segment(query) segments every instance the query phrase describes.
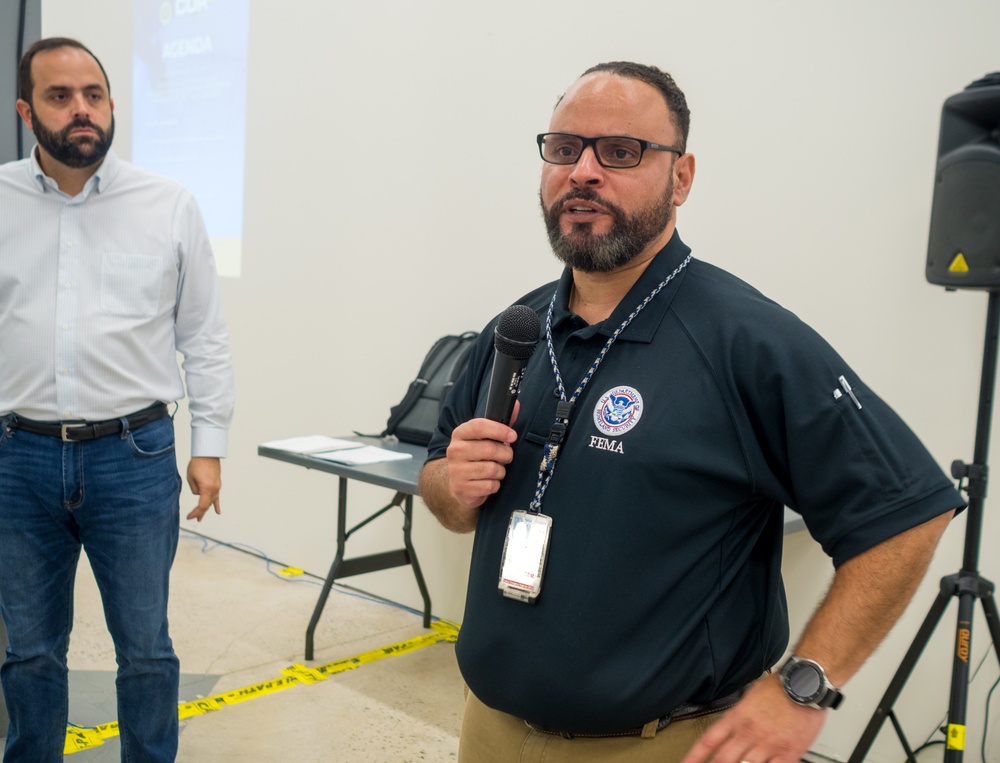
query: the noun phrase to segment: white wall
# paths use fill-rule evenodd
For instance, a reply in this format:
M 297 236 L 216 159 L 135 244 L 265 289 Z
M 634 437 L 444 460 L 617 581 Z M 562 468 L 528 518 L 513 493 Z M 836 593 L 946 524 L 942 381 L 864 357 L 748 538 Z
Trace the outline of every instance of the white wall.
M 349 4 L 314 2 L 252 4 L 243 277 L 222 283 L 236 359 L 238 406 L 225 473 L 224 514 L 196 527 L 214 537 L 251 544 L 280 560 L 323 575 L 332 558 L 334 479 L 256 457 L 257 442 L 300 434 L 379 430 L 436 336 L 480 326 L 522 293 L 557 275 L 536 207 L 539 164 L 533 137 L 545 129 L 554 100 L 584 68 L 603 60 L 628 59 L 657 64 L 675 74 L 693 109 L 690 149 L 699 159 L 693 195 L 679 214 L 679 230 L 698 256 L 734 271 L 792 309 L 821 331 L 918 432 L 944 467 L 956 458 L 971 460 L 986 300 L 980 292 L 945 293 L 922 278 L 942 100 L 1000 64 L 996 56 L 1000 3 L 984 1 L 843 0 L 837 3 L 721 0 L 702 2 L 467 2 L 386 0 Z M 815 750 L 846 760 L 937 591 L 937 580 L 961 566 L 964 519 L 953 525 L 913 606 L 878 653 L 847 687 L 847 702 L 830 720 Z M 131 19 L 128 0 L 109 0 L 100 11 L 71 0 L 44 0 L 43 32 L 79 36 L 99 54 L 109 71 L 118 108 L 118 151 L 128 157 Z M 933 731 L 947 710 L 954 603 L 896 708 L 914 745 Z M 414 536 L 438 615 L 461 620 L 471 540 L 446 534 L 421 507 Z M 794 632 L 800 629 L 830 577 L 828 562 L 804 533 L 789 539 L 785 564 Z M 419 607 L 418 590 L 404 570 L 353 578 L 350 583 Z M 968 759 L 977 761 L 985 693 L 999 671 L 992 654 L 971 687 Z M 996 580 L 998 521 L 987 505 L 982 572 Z M 357 539 L 357 551 L 382 550 L 399 542 L 394 522 Z M 869 759 L 895 761 L 903 756 L 887 724 Z M 974 665 L 988 652 L 989 636 L 979 612 L 973 643 Z M 996 731 L 988 748 L 1000 754 Z M 373 507 L 384 496 L 370 490 Z

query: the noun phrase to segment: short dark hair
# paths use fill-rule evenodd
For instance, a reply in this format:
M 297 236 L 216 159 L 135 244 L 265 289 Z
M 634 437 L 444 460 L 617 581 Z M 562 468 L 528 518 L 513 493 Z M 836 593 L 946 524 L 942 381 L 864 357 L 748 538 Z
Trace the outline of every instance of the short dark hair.
M 65 47 L 75 48 L 83 51 L 90 55 L 98 65 L 104 76 L 109 96 L 110 94 L 110 83 L 106 71 L 98 58 L 83 44 L 77 40 L 65 37 L 51 37 L 38 40 L 24 53 L 19 64 L 18 73 L 18 97 L 32 105 L 32 94 L 34 84 L 31 73 L 31 67 L 33 59 L 38 53 Z
M 654 66 L 622 61 L 600 63 L 586 70 L 582 76 L 598 72 L 605 72 L 622 77 L 640 80 L 658 89 L 663 96 L 680 136 L 679 147 L 685 151 L 690 125 L 690 112 L 684 94 L 671 75 Z

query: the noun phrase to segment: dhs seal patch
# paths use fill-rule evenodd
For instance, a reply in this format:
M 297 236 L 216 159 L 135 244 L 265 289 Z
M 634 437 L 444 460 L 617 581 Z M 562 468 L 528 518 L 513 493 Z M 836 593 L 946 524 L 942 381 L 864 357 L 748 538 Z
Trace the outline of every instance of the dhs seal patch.
M 597 427 L 602 433 L 611 436 L 619 436 L 631 430 L 640 420 L 643 408 L 643 402 L 640 393 L 634 388 L 627 386 L 619 386 L 607 391 L 598 401 L 594 410 L 594 420 Z

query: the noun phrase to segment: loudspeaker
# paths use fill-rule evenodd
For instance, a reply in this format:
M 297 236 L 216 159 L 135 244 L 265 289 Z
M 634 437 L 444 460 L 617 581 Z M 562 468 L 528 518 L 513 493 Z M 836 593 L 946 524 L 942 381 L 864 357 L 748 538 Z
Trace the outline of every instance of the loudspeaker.
M 965 90 L 946 99 L 942 112 L 925 278 L 931 283 L 951 289 L 964 288 L 1000 291 L 1000 71 L 969 84 Z

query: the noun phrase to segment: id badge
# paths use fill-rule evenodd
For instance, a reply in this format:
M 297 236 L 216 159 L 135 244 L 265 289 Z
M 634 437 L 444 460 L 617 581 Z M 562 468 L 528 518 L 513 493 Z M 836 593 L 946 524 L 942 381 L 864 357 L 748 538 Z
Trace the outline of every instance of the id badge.
M 519 510 L 512 513 L 508 528 L 502 557 L 498 588 L 505 597 L 511 598 L 527 603 L 534 603 L 540 592 L 547 553 L 552 522 L 552 518 L 546 515 Z

